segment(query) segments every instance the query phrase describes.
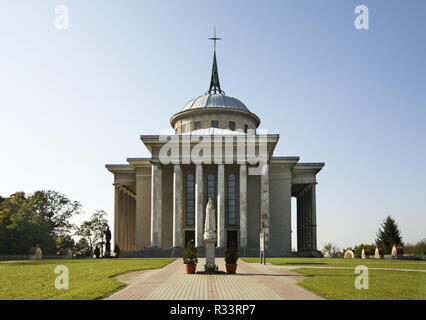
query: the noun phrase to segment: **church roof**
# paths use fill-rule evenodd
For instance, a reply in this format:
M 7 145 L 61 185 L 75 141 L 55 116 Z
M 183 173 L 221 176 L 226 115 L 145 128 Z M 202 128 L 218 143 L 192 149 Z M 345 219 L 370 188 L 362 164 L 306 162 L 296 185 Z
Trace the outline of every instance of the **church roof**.
M 184 106 L 183 111 L 191 110 L 201 108 L 207 108 L 211 107 L 216 108 L 222 108 L 235 109 L 243 111 L 250 112 L 248 108 L 239 100 L 233 97 L 227 96 L 221 93 L 220 94 L 210 93 L 206 94 L 193 99 Z
M 214 50 L 213 61 L 211 79 L 209 88 L 205 95 L 200 96 L 188 102 L 184 107 L 182 111 L 204 108 L 214 107 L 215 108 L 222 108 L 235 109 L 247 112 L 250 112 L 248 108 L 239 100 L 235 98 L 230 96 L 226 96 L 224 91 L 221 90 L 216 55 L 216 41 L 222 39 L 216 37 L 216 29 L 214 32 L 214 37 L 209 39 L 215 41 Z

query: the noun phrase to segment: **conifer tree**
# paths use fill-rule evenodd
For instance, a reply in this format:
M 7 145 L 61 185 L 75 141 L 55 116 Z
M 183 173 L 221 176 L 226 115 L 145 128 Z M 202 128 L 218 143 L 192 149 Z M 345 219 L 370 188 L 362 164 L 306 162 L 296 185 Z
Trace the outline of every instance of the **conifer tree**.
M 390 254 L 392 249 L 393 245 L 403 245 L 402 241 L 402 237 L 399 230 L 398 226 L 395 221 L 395 220 L 388 216 L 381 225 L 377 233 L 376 245 L 383 249 L 384 254 Z

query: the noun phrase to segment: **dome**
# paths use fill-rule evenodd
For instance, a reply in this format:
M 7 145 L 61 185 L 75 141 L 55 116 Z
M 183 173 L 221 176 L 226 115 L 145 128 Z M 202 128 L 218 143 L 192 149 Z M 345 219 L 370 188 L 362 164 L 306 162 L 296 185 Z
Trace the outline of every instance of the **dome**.
M 192 100 L 186 104 L 182 111 L 184 111 L 202 108 L 223 108 L 234 109 L 247 112 L 250 112 L 248 108 L 239 100 L 233 97 L 227 96 L 223 94 L 211 93 L 206 94 L 198 97 Z

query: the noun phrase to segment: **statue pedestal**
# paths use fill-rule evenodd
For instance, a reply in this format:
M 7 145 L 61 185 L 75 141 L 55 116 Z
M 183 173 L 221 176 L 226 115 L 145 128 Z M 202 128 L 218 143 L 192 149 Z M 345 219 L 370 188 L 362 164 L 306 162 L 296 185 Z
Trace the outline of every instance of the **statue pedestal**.
M 212 263 L 210 264 L 215 264 L 215 244 L 216 240 L 214 239 L 210 239 L 212 240 L 204 240 L 206 253 L 206 264 Z

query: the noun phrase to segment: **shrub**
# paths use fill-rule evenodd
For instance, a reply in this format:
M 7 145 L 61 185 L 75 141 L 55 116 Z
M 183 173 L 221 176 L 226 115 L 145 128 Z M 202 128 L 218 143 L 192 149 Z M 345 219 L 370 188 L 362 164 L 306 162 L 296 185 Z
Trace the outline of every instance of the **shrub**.
M 232 242 L 225 252 L 225 260 L 226 264 L 236 264 L 237 261 L 239 257 L 238 256 L 238 250 L 234 242 Z
M 192 241 L 189 241 L 185 249 L 185 253 L 183 258 L 184 264 L 197 264 L 198 260 L 197 255 L 197 250 L 194 245 Z

